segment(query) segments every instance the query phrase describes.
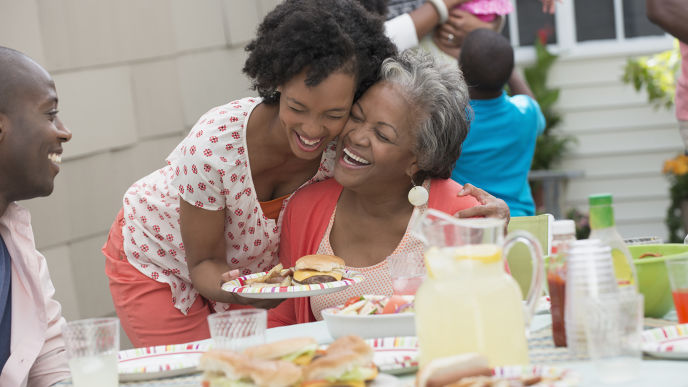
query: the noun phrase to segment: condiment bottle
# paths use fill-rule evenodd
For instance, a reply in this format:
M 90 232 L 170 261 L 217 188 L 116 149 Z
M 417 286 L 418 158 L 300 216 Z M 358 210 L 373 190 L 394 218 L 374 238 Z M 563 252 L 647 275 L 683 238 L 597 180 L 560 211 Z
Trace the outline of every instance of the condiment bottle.
M 632 257 L 629 250 L 621 236 L 616 229 L 612 204 L 612 198 L 611 194 L 596 194 L 589 196 L 590 214 L 590 222 L 591 230 L 590 239 L 598 239 L 604 244 L 610 247 L 615 275 L 620 289 L 632 286 L 631 289 L 637 290 L 637 277 Z
M 548 268 L 547 277 L 551 306 L 552 328 L 553 339 L 556 347 L 566 346 L 565 313 L 566 256 L 568 246 L 571 242 L 576 241 L 575 230 L 575 222 L 572 220 L 556 220 L 552 226 L 552 254 L 549 261 Z

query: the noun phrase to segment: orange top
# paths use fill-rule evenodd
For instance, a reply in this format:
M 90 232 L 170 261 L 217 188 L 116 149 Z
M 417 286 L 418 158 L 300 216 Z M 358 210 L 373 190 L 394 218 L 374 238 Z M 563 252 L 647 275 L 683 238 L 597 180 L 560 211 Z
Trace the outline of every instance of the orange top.
M 270 219 L 277 220 L 284 200 L 289 197 L 289 194 L 269 201 L 259 202 L 262 210 L 265 216 Z

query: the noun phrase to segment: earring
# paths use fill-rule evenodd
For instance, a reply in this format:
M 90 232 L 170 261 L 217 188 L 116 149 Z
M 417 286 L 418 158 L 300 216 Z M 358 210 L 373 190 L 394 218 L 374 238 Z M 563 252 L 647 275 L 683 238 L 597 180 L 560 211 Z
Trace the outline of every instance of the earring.
M 412 179 L 413 186 L 410 190 L 408 194 L 408 199 L 410 203 L 414 206 L 420 206 L 425 205 L 428 201 L 429 197 L 429 193 L 427 189 L 422 186 L 416 186 Z

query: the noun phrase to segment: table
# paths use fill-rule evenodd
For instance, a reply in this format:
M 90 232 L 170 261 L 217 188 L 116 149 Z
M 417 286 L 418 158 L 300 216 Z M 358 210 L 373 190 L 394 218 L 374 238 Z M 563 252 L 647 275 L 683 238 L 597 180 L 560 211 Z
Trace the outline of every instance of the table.
M 534 316 L 530 328 L 529 345 L 531 358 L 531 362 L 535 364 L 546 364 L 571 369 L 581 376 L 581 387 L 602 385 L 596 376 L 595 366 L 592 362 L 583 360 L 571 361 L 565 348 L 554 348 L 551 342 L 551 317 L 547 314 Z M 639 379 L 621 385 L 631 387 L 649 386 L 654 387 L 688 386 L 688 361 L 677 361 L 646 358 L 641 363 Z M 269 329 L 266 334 L 267 343 L 297 336 L 310 336 L 314 338 L 321 344 L 328 344 L 333 340 L 328 331 L 324 321 Z M 201 379 L 200 374 L 173 378 L 133 383 L 122 383 L 121 386 L 136 387 L 199 387 Z M 401 386 L 413 386 L 414 375 L 399 376 Z M 672 324 L 664 320 L 646 319 L 646 325 L 653 326 Z M 60 387 L 72 386 L 67 381 L 56 385 Z

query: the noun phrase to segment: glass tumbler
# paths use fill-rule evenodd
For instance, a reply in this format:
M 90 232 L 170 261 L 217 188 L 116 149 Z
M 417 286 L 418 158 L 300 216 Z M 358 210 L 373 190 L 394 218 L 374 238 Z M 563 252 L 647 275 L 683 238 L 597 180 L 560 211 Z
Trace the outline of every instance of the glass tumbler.
M 94 386 L 113 387 L 118 386 L 119 322 L 119 318 L 95 318 L 69 322 L 64 326 L 62 331 L 72 377 L 72 382 L 75 387 L 87 387 Z
M 215 313 L 208 316 L 208 321 L 210 333 L 214 343 L 214 348 L 230 350 L 240 352 L 248 347 L 265 343 L 265 334 L 267 326 L 267 314 L 266 310 L 260 309 L 239 309 L 225 312 Z

